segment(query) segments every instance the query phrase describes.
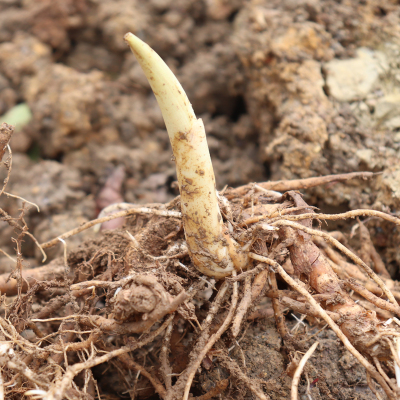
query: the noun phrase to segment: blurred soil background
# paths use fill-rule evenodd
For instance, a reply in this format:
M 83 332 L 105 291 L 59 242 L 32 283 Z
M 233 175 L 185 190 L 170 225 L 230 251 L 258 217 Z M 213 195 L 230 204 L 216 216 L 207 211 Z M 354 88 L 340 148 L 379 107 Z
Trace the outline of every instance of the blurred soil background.
M 195 113 L 204 120 L 219 189 L 259 181 L 290 179 L 359 171 L 380 172 L 371 180 L 355 180 L 307 190 L 305 194 L 308 204 L 320 207 L 322 211 L 339 212 L 357 208 L 371 208 L 399 215 L 400 206 L 400 6 L 396 1 L 236 0 L 0 0 L 0 122 L 16 123 L 17 130 L 11 142 L 13 165 L 7 191 L 38 204 L 40 214 L 32 207 L 25 217 L 31 231 L 41 244 L 96 217 L 101 209 L 109 204 L 122 201 L 141 204 L 167 202 L 177 196 L 175 167 L 162 116 L 147 80 L 122 38 L 130 30 L 150 45 L 175 72 L 193 105 Z M 399 231 L 387 223 L 373 219 L 366 223 L 373 241 L 393 278 L 399 278 Z M 353 387 L 359 376 L 342 348 L 332 351 L 323 369 L 332 391 L 339 380 L 355 396 L 362 396 Z M 254 333 L 256 344 L 247 337 L 245 349 L 255 369 L 260 368 L 254 360 L 254 346 L 261 346 L 264 352 L 274 352 L 278 366 L 273 372 L 254 372 L 255 376 L 280 375 L 285 368 L 284 356 L 279 352 L 279 340 L 264 334 L 266 327 Z M 23 251 L 27 267 L 41 266 L 41 255 L 30 240 L 25 240 Z M 12 228 L 5 223 L 1 225 L 0 248 L 13 255 Z M 21 201 L 3 195 L 1 207 L 16 217 Z M 68 240 L 68 250 L 81 243 L 84 237 L 100 235 L 87 231 Z M 11 271 L 13 264 L 5 257 L 0 257 L 1 272 Z M 48 251 L 49 260 L 63 254 L 62 245 Z M 373 398 L 367 388 L 363 397 L 333 394 L 334 398 Z M 326 333 L 326 346 L 337 347 L 334 334 Z M 353 221 L 336 225 L 350 233 Z M 6 170 L 2 168 L 0 179 L 6 178 Z M 206 391 L 207 381 L 200 377 Z

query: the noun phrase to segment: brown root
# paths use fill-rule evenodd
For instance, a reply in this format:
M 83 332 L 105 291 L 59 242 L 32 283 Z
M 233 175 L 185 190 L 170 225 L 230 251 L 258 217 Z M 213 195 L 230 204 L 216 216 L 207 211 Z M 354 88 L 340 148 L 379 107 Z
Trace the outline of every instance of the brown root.
M 293 376 L 293 379 L 291 389 L 291 400 L 297 400 L 298 398 L 298 386 L 301 375 L 304 367 L 309 358 L 311 357 L 319 343 L 315 342 L 304 355 L 300 361 L 296 370 Z
M 356 178 L 366 179 L 375 175 L 371 172 L 354 172 L 354 173 L 331 175 L 301 179 L 257 183 L 262 189 L 271 190 L 282 192 L 293 190 L 305 189 L 333 182 L 345 181 Z M 232 190 L 226 195 L 228 199 L 230 194 L 232 196 L 242 196 L 251 189 L 251 184 L 249 185 L 242 186 Z
M 22 270 L 21 274 L 22 276 L 22 292 L 25 292 L 37 282 L 42 282 L 51 281 L 57 279 L 61 279 L 64 275 L 64 266 L 60 264 L 59 260 L 55 260 L 49 264 L 42 267 L 30 269 Z M 6 294 L 8 296 L 12 296 L 18 294 L 18 282 L 15 278 L 10 278 L 10 273 L 0 274 L 0 290 L 2 294 Z
M 370 258 L 361 259 L 349 249 L 344 237 L 312 229 L 312 221 L 320 216 L 294 192 L 278 197 L 253 184 L 250 194 L 238 202 L 224 203 L 223 216 L 230 222 L 229 235 L 243 247 L 243 257 L 247 258 L 246 251 L 250 249 L 250 257 L 258 262 L 254 267 L 248 262 L 246 271 L 230 276 L 223 282 L 214 282 L 200 275 L 191 262 L 181 228 L 180 212 L 160 206 L 123 209 L 124 215 L 133 215 L 129 228 L 118 233 L 119 243 L 114 248 L 103 242 L 81 258 L 72 251 L 68 257 L 66 245 L 64 258 L 43 267 L 29 270 L 19 269 L 21 278 L 8 280 L 8 275 L 0 276 L 0 290 L 8 295 L 17 295 L 13 303 L 5 309 L 11 320 L 0 320 L 0 330 L 7 342 L 18 344 L 20 351 L 17 359 L 7 361 L 4 379 L 23 381 L 27 390 L 35 390 L 40 371 L 46 371 L 46 380 L 37 386 L 46 396 L 46 400 L 55 400 L 63 397 L 93 399 L 97 391 L 92 367 L 106 363 L 108 368 L 115 365 L 120 372 L 127 369 L 136 372 L 131 382 L 121 380 L 135 392 L 145 384 L 150 396 L 156 392 L 164 400 L 188 399 L 199 368 L 210 369 L 219 363 L 225 375 L 216 377 L 216 386 L 197 398 L 203 400 L 230 392 L 226 373 L 232 374 L 228 380 L 239 382 L 256 397 L 269 400 L 258 379 L 249 378 L 246 351 L 238 345 L 251 325 L 247 323 L 241 338 L 236 341 L 245 319 L 273 317 L 285 347 L 302 346 L 328 326 L 336 333 L 346 347 L 367 370 L 372 380 L 381 385 L 390 399 L 397 397 L 397 390 L 390 377 L 394 375 L 391 360 L 398 358 L 392 339 L 400 335 L 400 330 L 388 322 L 384 324 L 375 313 L 388 317 L 399 314 L 395 281 L 377 276 L 370 268 L 380 262 L 373 259 L 371 241 L 365 249 Z M 301 314 L 302 325 L 326 323 L 325 327 L 301 340 L 296 340 L 301 331 L 289 331 L 285 317 L 287 309 Z M 154 370 L 144 363 L 147 357 L 140 352 L 127 353 L 151 342 L 159 357 L 154 357 Z M 238 346 L 239 365 L 225 350 Z M 99 219 L 61 236 L 66 237 L 97 223 Z M 29 308 L 33 300 L 43 299 L 39 307 Z M 29 329 L 33 337 L 29 341 L 23 337 Z M 177 355 L 180 341 L 185 350 Z M 86 384 L 76 384 L 82 375 Z M 259 301 L 265 307 L 254 310 Z M 271 199 L 271 204 L 265 204 L 265 198 Z M 45 246 L 59 242 L 57 238 Z M 355 301 L 359 294 L 364 299 Z
M 223 323 L 215 334 L 214 334 L 209 338 L 207 343 L 204 347 L 200 352 L 195 361 L 187 370 L 187 380 L 184 391 L 183 400 L 187 400 L 189 395 L 190 388 L 195 374 L 202 361 L 208 352 L 213 346 L 229 326 L 233 318 L 237 303 L 238 299 L 238 291 L 237 284 L 235 281 L 233 284 L 233 291 L 230 308 L 228 314 Z M 235 272 L 232 273 L 235 275 Z
M 329 317 L 325 311 L 303 287 L 287 274 L 283 268 L 277 263 L 265 257 L 254 254 L 250 254 L 251 257 L 259 261 L 265 262 L 275 268 L 275 269 L 288 284 L 304 296 L 318 311 L 320 315 L 337 335 L 352 355 L 356 357 L 357 359 L 366 369 L 379 383 L 385 391 L 389 398 L 394 400 L 396 398 L 392 391 L 383 378 L 367 360 L 356 349 L 342 331 L 340 327 Z M 387 351 L 385 351 L 385 357 L 387 357 Z M 364 347 L 365 343 L 363 343 Z
M 232 325 L 232 334 L 235 339 L 238 336 L 242 321 L 250 305 L 252 297 L 251 288 L 251 277 L 247 276 L 245 279 L 244 289 L 244 293 L 241 301 L 239 305 L 234 319 Z

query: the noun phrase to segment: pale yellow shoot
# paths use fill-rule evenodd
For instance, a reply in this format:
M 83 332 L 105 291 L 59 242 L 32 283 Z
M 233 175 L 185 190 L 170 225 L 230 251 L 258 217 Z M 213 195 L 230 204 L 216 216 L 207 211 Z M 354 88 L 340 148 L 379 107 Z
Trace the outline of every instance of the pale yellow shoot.
M 181 208 L 183 219 L 186 239 L 192 260 L 198 269 L 205 274 L 216 278 L 220 278 L 230 275 L 234 269 L 244 268 L 248 262 L 247 255 L 239 254 L 237 245 L 230 237 L 226 228 L 223 223 L 219 208 L 215 185 L 215 179 L 203 123 L 201 119 L 197 119 L 186 94 L 174 74 L 156 52 L 132 33 L 128 33 L 125 38 L 140 64 L 150 84 L 159 104 L 166 125 L 176 162 L 177 174 L 181 196 Z

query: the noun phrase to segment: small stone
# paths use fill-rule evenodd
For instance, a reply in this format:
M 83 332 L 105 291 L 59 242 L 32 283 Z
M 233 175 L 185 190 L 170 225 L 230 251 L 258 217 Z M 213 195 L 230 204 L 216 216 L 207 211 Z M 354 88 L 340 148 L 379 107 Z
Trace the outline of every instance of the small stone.
M 379 81 L 379 76 L 388 69 L 387 61 L 383 53 L 379 52 L 375 52 L 366 48 L 359 48 L 356 53 L 358 57 L 345 60 L 333 60 L 325 64 L 324 68 L 327 76 L 326 82 L 330 95 L 337 100 L 342 102 L 349 101 L 353 101 L 363 99 L 372 91 Z
M 378 124 L 382 124 L 389 129 L 395 129 L 400 127 L 400 93 L 387 95 L 381 98 L 376 102 L 375 109 L 374 117 L 376 118 Z
M 381 202 L 387 206 L 397 209 L 400 207 L 400 169 L 398 166 L 394 166 L 393 168 L 385 170 L 382 176 L 381 183 L 379 189 L 377 201 Z
M 376 162 L 374 160 L 374 150 L 370 149 L 361 149 L 356 151 L 356 155 L 359 159 L 361 161 L 365 163 L 368 167 L 372 169 L 376 166 Z

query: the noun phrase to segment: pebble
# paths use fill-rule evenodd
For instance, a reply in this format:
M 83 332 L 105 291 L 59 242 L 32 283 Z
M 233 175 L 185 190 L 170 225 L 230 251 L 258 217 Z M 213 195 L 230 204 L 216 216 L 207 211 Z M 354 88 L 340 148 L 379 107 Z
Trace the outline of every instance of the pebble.
M 388 68 L 388 64 L 385 56 L 383 53 L 365 48 L 360 48 L 356 50 L 357 57 L 344 60 L 335 59 L 325 64 L 324 69 L 326 73 L 326 83 L 330 96 L 341 102 L 360 100 L 365 99 L 369 93 L 373 90 L 378 82 L 379 78 Z

